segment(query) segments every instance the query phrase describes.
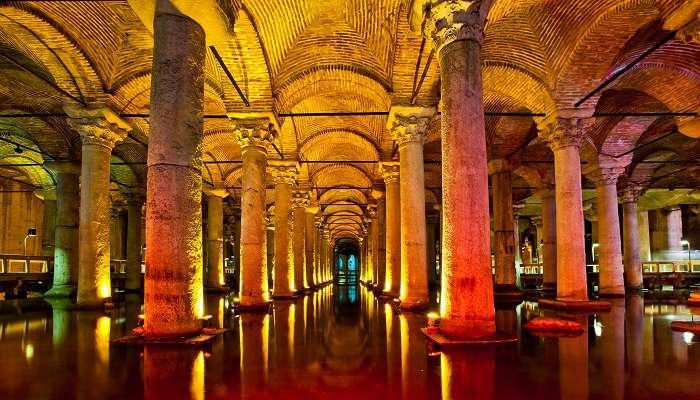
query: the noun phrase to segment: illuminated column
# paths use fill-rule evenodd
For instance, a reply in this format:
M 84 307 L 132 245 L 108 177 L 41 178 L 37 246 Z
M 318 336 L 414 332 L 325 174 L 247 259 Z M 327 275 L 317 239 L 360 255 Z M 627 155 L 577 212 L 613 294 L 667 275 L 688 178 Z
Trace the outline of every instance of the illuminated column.
M 600 273 L 599 292 L 600 296 L 625 296 L 624 271 L 622 256 L 618 208 L 617 195 L 617 180 L 624 171 L 624 165 L 612 165 L 606 160 L 592 173 L 587 176 L 596 184 L 597 202 L 599 257 L 599 269 Z
M 313 262 L 309 267 L 307 263 L 307 287 L 311 288 L 315 288 L 316 284 L 314 272 L 320 265 L 323 259 L 323 238 L 322 234 L 323 220 L 323 216 L 317 216 L 313 218 L 316 229 L 314 231 L 314 246 L 315 256 Z
M 376 204 L 369 204 L 367 210 L 368 215 L 370 222 L 370 243 L 369 243 L 371 255 L 370 266 L 367 270 L 367 275 L 366 279 L 370 281 L 374 281 L 375 271 L 378 267 L 379 253 L 379 233 L 380 229 Z
M 142 266 L 142 210 L 144 201 L 144 197 L 140 194 L 136 193 L 127 193 L 127 230 L 126 279 L 125 286 L 127 290 L 142 290 L 141 268 Z
M 378 224 L 377 241 L 377 263 L 375 267 L 373 281 L 375 290 L 381 291 L 385 286 L 386 262 L 386 202 L 384 196 L 384 192 L 379 190 L 373 190 L 372 195 L 377 201 L 377 220 Z
M 557 252 L 556 237 L 556 203 L 555 190 L 548 188 L 540 190 L 535 194 L 542 200 L 542 243 L 540 256 L 543 269 L 543 289 L 548 290 L 555 290 L 557 282 L 557 261 L 556 256 Z
M 424 138 L 430 121 L 435 114 L 435 109 L 431 108 L 404 106 L 392 106 L 386 125 L 398 145 L 400 162 L 400 248 L 401 276 L 400 291 L 401 307 L 407 309 L 419 309 L 427 307 L 428 301 L 428 291 L 426 243 L 424 166 L 423 151 Z
M 154 47 L 150 110 L 150 132 L 149 136 L 146 219 L 146 268 L 144 284 L 144 307 L 145 311 L 144 334 L 148 337 L 185 336 L 194 334 L 201 329 L 203 310 L 202 209 L 201 147 L 203 130 L 203 114 L 205 46 L 205 34 L 201 26 L 192 20 L 179 15 L 163 13 L 155 15 L 154 23 Z
M 318 255 L 317 250 L 317 240 L 316 215 L 319 212 L 318 207 L 314 206 L 306 207 L 305 222 L 305 253 L 304 276 L 304 287 L 308 289 L 313 287 L 312 271 Z
M 565 110 L 553 120 L 541 121 L 539 134 L 552 150 L 554 154 L 555 171 L 557 266 L 557 301 L 579 302 L 588 300 L 584 235 L 584 226 L 581 181 L 581 171 L 579 149 L 590 122 L 590 110 L 584 110 L 584 115 L 579 114 L 580 110 Z
M 649 225 L 649 211 L 638 211 L 638 231 L 640 246 L 640 253 L 641 261 L 651 261 L 651 245 Z
M 274 284 L 273 297 L 277 299 L 290 298 L 294 296 L 294 275 L 293 254 L 289 254 L 290 230 L 290 223 L 291 188 L 293 184 L 294 186 L 298 173 L 295 165 L 275 165 L 268 168 L 268 170 L 271 174 L 275 183 L 275 223 L 274 246 L 275 261 L 274 276 Z M 289 262 L 291 257 L 292 263 Z
M 439 215 L 431 214 L 426 216 L 427 223 L 426 227 L 427 231 L 426 248 L 427 246 L 427 264 L 428 280 L 429 286 L 438 287 L 439 279 L 437 271 L 437 253 L 436 249 L 439 225 Z
M 224 232 L 223 199 L 228 196 L 228 192 L 223 189 L 204 189 L 207 200 L 207 242 L 208 246 L 207 271 L 207 275 L 206 284 L 207 288 L 217 290 L 225 287 L 224 268 Z
M 433 40 L 433 47 L 439 56 L 442 111 L 441 118 L 442 156 L 442 208 L 446 223 L 443 224 L 442 245 L 441 331 L 447 336 L 470 337 L 488 337 L 496 332 L 490 247 L 489 204 L 487 159 L 480 55 L 484 21 L 491 2 L 441 1 L 433 5 L 423 27 L 426 37 Z
M 54 186 L 50 188 L 46 188 L 35 192 L 36 195 L 43 200 L 43 228 L 41 233 L 42 245 L 42 255 L 47 257 L 54 256 L 55 242 L 56 214 L 57 208 L 56 191 Z
M 107 108 L 89 109 L 82 109 L 66 107 L 65 111 L 69 114 L 68 124 L 80 134 L 82 143 L 79 225 L 79 260 L 77 305 L 84 308 L 101 308 L 111 297 L 110 258 L 110 225 L 111 211 L 110 188 L 110 169 L 111 153 L 116 143 L 124 139 L 131 128 L 128 124 L 119 118 L 117 114 Z
M 399 165 L 396 163 L 382 163 L 382 174 L 385 182 L 386 190 L 386 222 L 385 226 L 386 234 L 386 260 L 384 292 L 387 296 L 398 297 L 400 286 L 401 260 L 400 211 Z
M 240 308 L 265 308 L 269 299 L 266 256 L 267 250 L 266 245 L 265 196 L 266 198 L 265 175 L 267 164 L 267 150 L 275 133 L 268 118 L 258 118 L 254 119 L 237 119 L 235 129 L 242 152 L 242 171 L 241 224 L 241 255 Z
M 306 208 L 310 204 L 308 192 L 296 191 L 293 196 L 292 204 L 293 212 L 293 236 L 292 240 L 293 246 L 294 274 L 294 285 L 297 292 L 303 291 L 305 286 L 304 279 L 306 248 L 305 250 L 306 222 L 307 215 Z
M 666 248 L 670 251 L 675 251 L 679 252 L 683 250 L 683 246 L 680 244 L 683 236 L 682 227 L 683 224 L 682 219 L 682 213 L 680 207 L 676 206 L 663 210 L 666 217 Z
M 623 211 L 624 253 L 624 272 L 625 286 L 627 290 L 640 290 L 643 286 L 643 279 L 640 252 L 640 244 L 638 222 L 637 201 L 641 192 L 640 188 L 632 187 L 627 187 L 622 192 Z
M 324 281 L 323 276 L 325 272 L 329 269 L 331 265 L 331 261 L 333 257 L 333 251 L 330 244 L 331 237 L 330 232 L 326 227 L 322 233 L 322 252 L 321 250 L 322 257 L 320 265 L 317 271 L 317 282 L 321 283 Z
M 495 250 L 495 290 L 502 294 L 519 291 L 516 286 L 515 262 L 514 223 L 512 201 L 512 175 L 507 160 L 500 159 L 489 161 L 489 171 L 492 177 L 493 219 Z
M 54 249 L 54 264 L 53 283 L 51 289 L 44 294 L 45 297 L 69 297 L 76 293 L 77 286 L 78 264 L 78 210 L 80 202 L 79 197 L 79 179 L 80 169 L 76 164 L 50 162 L 45 166 L 55 173 L 56 183 L 56 215 Z

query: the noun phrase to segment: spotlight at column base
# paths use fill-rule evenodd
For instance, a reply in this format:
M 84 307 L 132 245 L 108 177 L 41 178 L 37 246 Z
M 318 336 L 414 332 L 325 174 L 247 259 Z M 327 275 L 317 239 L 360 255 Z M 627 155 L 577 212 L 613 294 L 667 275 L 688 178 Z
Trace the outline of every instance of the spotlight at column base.
M 583 312 L 594 311 L 608 311 L 612 308 L 610 302 L 598 301 L 573 301 L 561 300 L 541 299 L 537 302 L 540 308 L 554 309 L 570 311 L 579 311 Z

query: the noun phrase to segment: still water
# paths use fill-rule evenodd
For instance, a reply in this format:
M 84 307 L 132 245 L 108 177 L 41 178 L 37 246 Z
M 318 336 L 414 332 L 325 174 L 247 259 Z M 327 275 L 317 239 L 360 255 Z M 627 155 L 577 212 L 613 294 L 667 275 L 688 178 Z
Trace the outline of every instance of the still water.
M 577 316 L 587 327 L 585 334 L 575 338 L 537 338 L 522 330 L 521 325 L 542 312 L 529 302 L 497 310 L 498 330 L 517 333 L 521 340 L 514 344 L 441 351 L 428 345 L 419 329 L 426 324 L 424 314 L 394 315 L 390 306 L 359 286 L 330 287 L 295 301 L 276 304 L 272 314 L 233 314 L 229 309 L 229 298 L 211 296 L 207 300 L 207 313 L 212 315 L 212 325 L 230 329 L 205 348 L 155 346 L 139 347 L 110 345 L 110 340 L 124 336 L 136 325 L 141 311 L 141 297 L 129 295 L 110 312 L 69 311 L 64 304 L 33 300 L 0 302 L 0 399 L 408 399 L 700 399 L 700 338 L 670 331 L 671 320 L 688 320 L 694 317 L 686 306 L 653 302 L 638 296 L 615 300 L 611 313 Z

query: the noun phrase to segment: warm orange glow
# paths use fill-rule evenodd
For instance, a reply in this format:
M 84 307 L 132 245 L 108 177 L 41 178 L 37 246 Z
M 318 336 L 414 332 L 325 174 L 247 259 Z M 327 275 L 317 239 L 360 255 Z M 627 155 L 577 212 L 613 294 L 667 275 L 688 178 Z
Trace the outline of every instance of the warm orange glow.
M 108 279 L 106 282 L 101 282 L 103 283 L 99 284 L 98 295 L 100 299 L 104 299 L 112 297 L 111 296 L 111 281 L 110 283 Z
M 205 359 L 203 351 L 199 351 L 193 363 L 192 370 L 192 374 L 190 384 L 190 392 L 192 400 L 204 400 L 204 383 Z
M 111 319 L 105 315 L 97 319 L 95 333 L 95 345 L 97 357 L 101 363 L 106 364 L 109 362 L 110 341 Z
M 295 304 L 291 304 L 288 310 L 288 340 L 289 352 L 291 359 L 294 359 L 294 352 L 295 330 Z
M 218 324 L 219 329 L 224 327 L 224 309 L 225 311 L 224 303 L 224 299 L 223 297 L 219 299 L 218 310 L 218 320 L 219 326 Z

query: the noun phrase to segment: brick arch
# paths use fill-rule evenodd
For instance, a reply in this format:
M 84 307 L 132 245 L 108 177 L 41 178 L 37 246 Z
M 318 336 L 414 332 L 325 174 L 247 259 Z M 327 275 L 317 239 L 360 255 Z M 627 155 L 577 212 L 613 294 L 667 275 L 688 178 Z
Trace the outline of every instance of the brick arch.
M 0 162 L 18 171 L 24 176 L 26 176 L 31 184 L 42 187 L 47 188 L 55 186 L 55 180 L 52 172 L 43 166 L 46 159 L 42 154 L 23 148 L 22 153 L 15 153 L 16 146 L 5 141 L 0 141 Z M 16 131 L 5 130 L 0 123 L 0 137 L 7 139 L 26 147 L 41 151 L 40 146 L 30 138 Z M 35 166 L 29 166 L 26 164 L 38 164 Z M 19 165 L 14 167 L 11 165 Z

